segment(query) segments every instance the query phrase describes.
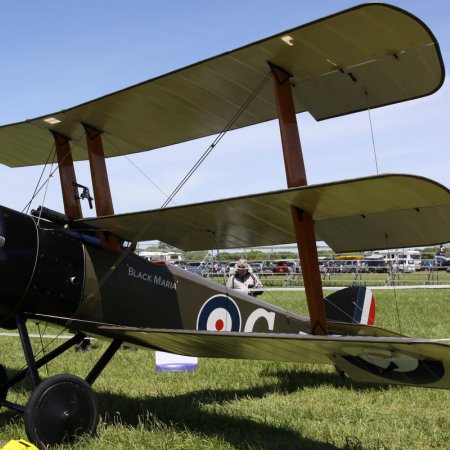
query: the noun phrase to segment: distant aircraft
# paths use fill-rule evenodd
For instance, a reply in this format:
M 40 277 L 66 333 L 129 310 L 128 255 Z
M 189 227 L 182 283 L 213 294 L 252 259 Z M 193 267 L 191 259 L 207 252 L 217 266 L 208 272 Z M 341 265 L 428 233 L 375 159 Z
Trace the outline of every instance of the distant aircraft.
M 69 109 L 0 128 L 0 162 L 11 167 L 45 164 L 56 152 L 64 204 L 64 214 L 39 207 L 31 216 L 0 206 L 0 325 L 7 329 L 18 329 L 28 367 L 10 378 L 0 365 L 0 405 L 23 412 L 28 439 L 40 447 L 67 442 L 84 433 L 94 435 L 98 420 L 98 404 L 91 386 L 124 341 L 153 349 L 188 355 L 332 364 L 353 379 L 362 382 L 403 384 L 450 389 L 450 346 L 447 340 L 414 339 L 374 327 L 374 302 L 369 289 L 351 287 L 323 299 L 315 240 L 324 241 L 336 252 L 430 245 L 450 241 L 450 191 L 432 180 L 410 175 L 381 175 L 308 186 L 295 114 L 307 111 L 320 120 L 425 96 L 439 89 L 445 77 L 439 46 L 433 34 L 419 19 L 395 7 L 378 3 L 358 6 Z M 279 120 L 288 188 L 273 192 L 128 214 L 114 214 L 105 162 L 105 157 L 146 151 L 275 119 Z M 298 242 L 310 317 L 292 313 L 173 266 L 148 261 L 132 253 L 137 241 L 160 240 L 183 250 L 226 249 Z M 88 334 L 111 338 L 111 344 L 85 379 L 64 373 L 42 380 L 38 369 L 80 341 Z M 50 353 L 36 360 L 25 324 L 30 319 L 57 324 L 75 331 L 75 336 Z M 7 390 L 29 375 L 34 386 L 26 406 L 7 400 Z M 88 188 L 77 183 L 73 161 L 90 159 L 94 200 Z M 82 218 L 80 198 L 95 202 L 97 217 Z

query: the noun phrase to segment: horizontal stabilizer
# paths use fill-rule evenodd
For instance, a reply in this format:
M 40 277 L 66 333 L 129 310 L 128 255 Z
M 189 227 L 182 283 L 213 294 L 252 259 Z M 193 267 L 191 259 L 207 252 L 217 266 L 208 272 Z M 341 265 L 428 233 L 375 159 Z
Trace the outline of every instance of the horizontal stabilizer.
M 252 247 L 296 242 L 292 223 L 291 206 L 311 213 L 315 223 L 316 239 L 325 242 L 336 252 L 371 250 L 382 248 L 396 248 L 431 245 L 450 241 L 450 192 L 444 186 L 422 177 L 407 175 L 380 175 L 370 177 L 288 189 L 260 194 L 168 208 L 81 220 L 83 224 L 115 234 L 128 241 L 160 240 L 183 250 L 223 249 Z

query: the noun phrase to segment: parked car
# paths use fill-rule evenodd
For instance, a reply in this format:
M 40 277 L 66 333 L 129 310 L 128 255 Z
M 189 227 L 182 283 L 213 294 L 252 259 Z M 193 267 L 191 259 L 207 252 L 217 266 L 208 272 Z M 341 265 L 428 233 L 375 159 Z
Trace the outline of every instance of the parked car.
M 180 260 L 175 261 L 171 262 L 172 265 L 175 265 L 179 267 L 179 268 L 186 269 L 186 265 L 187 265 L 186 261 Z
M 330 260 L 328 267 L 328 273 L 363 273 L 368 271 L 366 263 L 360 260 Z
M 295 263 L 291 261 L 277 261 L 273 267 L 273 273 L 278 273 L 276 274 L 284 273 L 288 273 L 295 272 Z
M 263 263 L 261 262 L 251 262 L 250 265 L 253 273 L 254 273 L 258 274 L 263 273 Z
M 369 257 L 363 260 L 369 273 L 387 273 L 388 269 L 388 267 L 386 261 L 384 257 L 379 257 L 373 258 Z
M 412 259 L 408 260 L 404 259 L 399 259 L 398 262 L 394 262 L 392 265 L 392 270 L 393 272 L 404 273 L 411 273 L 416 271 L 414 262 Z
M 231 262 L 227 264 L 226 269 L 226 273 L 231 276 L 232 275 L 235 273 L 235 267 L 237 263 L 235 262 Z

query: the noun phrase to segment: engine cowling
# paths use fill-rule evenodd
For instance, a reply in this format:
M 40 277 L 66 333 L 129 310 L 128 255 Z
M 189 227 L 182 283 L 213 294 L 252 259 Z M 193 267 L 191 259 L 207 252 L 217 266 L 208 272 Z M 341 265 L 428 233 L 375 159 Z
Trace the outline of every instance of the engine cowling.
M 1 235 L 0 256 L 0 322 L 1 326 L 7 326 L 5 323 L 18 309 L 29 287 L 34 271 L 36 262 L 38 242 L 36 225 L 32 218 L 28 216 L 5 207 L 0 207 L 0 237 Z
M 56 316 L 70 317 L 80 304 L 84 278 L 84 255 L 83 246 L 79 239 L 67 232 L 62 228 L 46 221 L 39 221 L 35 218 L 4 207 L 0 207 L 0 326 L 7 328 L 15 328 L 14 314 L 18 312 L 46 314 Z

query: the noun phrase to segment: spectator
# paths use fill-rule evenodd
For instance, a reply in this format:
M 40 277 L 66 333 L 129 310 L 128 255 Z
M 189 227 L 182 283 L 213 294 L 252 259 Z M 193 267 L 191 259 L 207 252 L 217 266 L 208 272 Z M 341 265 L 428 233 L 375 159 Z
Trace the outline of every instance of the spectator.
M 255 296 L 263 293 L 252 289 L 256 289 L 264 287 L 261 282 L 257 276 L 250 271 L 250 266 L 246 259 L 240 259 L 236 264 L 236 269 L 233 275 L 228 278 L 226 285 L 229 288 L 234 289 L 238 289 L 242 291 L 247 294 Z
M 446 255 L 446 249 L 444 245 L 445 244 L 440 244 L 438 248 L 437 249 L 435 256 L 435 266 L 443 266 L 446 260 L 445 253 Z

